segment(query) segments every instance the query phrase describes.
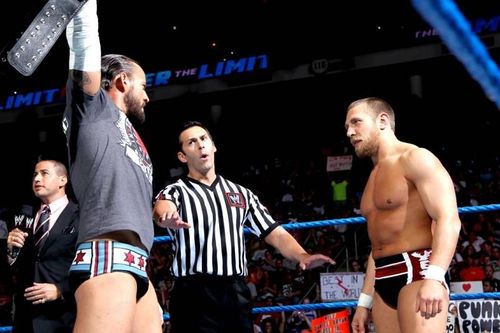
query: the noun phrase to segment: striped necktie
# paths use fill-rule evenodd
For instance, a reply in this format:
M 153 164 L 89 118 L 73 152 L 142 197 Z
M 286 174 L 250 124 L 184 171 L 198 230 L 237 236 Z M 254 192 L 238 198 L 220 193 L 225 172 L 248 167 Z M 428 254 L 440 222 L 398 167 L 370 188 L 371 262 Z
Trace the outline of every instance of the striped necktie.
M 43 245 L 44 241 L 48 235 L 49 231 L 50 209 L 48 205 L 44 205 L 34 234 L 34 240 L 36 249 L 39 250 Z

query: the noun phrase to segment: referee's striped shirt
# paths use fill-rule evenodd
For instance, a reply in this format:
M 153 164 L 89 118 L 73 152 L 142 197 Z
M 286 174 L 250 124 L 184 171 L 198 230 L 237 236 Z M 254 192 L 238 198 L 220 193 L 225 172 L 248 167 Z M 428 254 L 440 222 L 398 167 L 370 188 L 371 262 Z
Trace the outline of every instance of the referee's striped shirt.
M 255 194 L 248 189 L 217 175 L 216 179 L 211 186 L 206 185 L 191 178 L 185 177 L 166 187 L 157 195 L 157 199 L 164 199 L 173 201 L 176 205 L 182 220 L 191 224 L 191 228 L 184 229 L 167 229 L 174 241 L 173 245 L 175 254 L 172 266 L 172 272 L 175 277 L 189 277 L 202 274 L 220 277 L 246 276 L 248 272 L 245 245 L 244 226 L 249 227 L 254 234 L 260 237 L 264 237 L 279 225 L 271 216 Z

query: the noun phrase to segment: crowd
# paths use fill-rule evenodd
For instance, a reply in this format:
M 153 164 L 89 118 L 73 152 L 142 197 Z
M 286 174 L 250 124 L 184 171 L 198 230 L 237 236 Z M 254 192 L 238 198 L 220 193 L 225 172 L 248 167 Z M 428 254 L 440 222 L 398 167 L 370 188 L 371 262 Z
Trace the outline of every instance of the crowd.
M 327 271 L 364 271 L 369 250 L 365 224 L 346 225 L 317 228 L 308 228 L 289 231 L 307 251 L 327 255 L 336 260 L 338 265 L 321 267 L 306 271 L 298 270 L 296 266 L 263 241 L 253 236 L 248 236 L 246 241 L 249 270 L 247 284 L 250 288 L 255 307 L 262 306 L 298 304 L 322 302 L 320 293 L 319 274 Z M 362 190 L 351 171 L 326 172 L 324 166 L 324 156 L 315 160 L 291 162 L 277 158 L 267 163 L 251 166 L 242 174 L 240 182 L 252 186 L 275 219 L 283 224 L 294 222 L 323 220 L 358 216 L 359 198 Z M 482 281 L 484 292 L 500 291 L 500 211 L 488 211 L 476 213 L 461 213 L 462 228 L 456 252 L 449 270 L 449 281 Z M 459 207 L 483 205 L 497 203 L 500 190 L 500 167 L 496 157 L 481 163 L 474 160 L 462 161 L 444 160 L 454 182 Z M 172 251 L 170 242 L 156 242 L 153 246 L 149 262 L 149 275 L 164 312 L 169 312 L 169 298 L 174 282 L 170 271 Z M 320 311 L 259 314 L 254 317 L 256 332 L 302 332 L 309 329 L 313 318 L 326 313 Z M 12 325 L 12 291 L 16 282 L 11 279 L 10 267 L 2 254 L 0 282 L 0 326 Z M 335 200 L 339 194 L 334 195 L 334 184 L 345 181 L 346 200 Z M 7 210 L 3 210 L 0 220 L 10 229 L 12 222 Z M 1 238 L 1 250 L 5 250 L 5 239 Z M 157 235 L 162 235 L 158 228 Z
M 309 271 L 301 271 L 262 241 L 250 236 L 247 240 L 249 267 L 248 283 L 256 306 L 298 304 L 310 302 L 321 302 L 319 283 L 319 273 L 328 271 L 364 271 L 369 250 L 365 225 L 353 224 L 332 227 L 299 229 L 290 232 L 307 251 L 324 254 L 337 260 L 337 266 Z M 350 171 L 325 172 L 321 160 L 291 163 L 275 159 L 269 163 L 250 167 L 243 175 L 241 182 L 251 184 L 258 189 L 259 195 L 277 220 L 284 224 L 292 222 L 323 220 L 358 216 L 359 199 L 362 189 L 354 187 L 356 182 Z M 450 282 L 478 280 L 483 282 L 484 291 L 500 291 L 500 212 L 490 211 L 479 213 L 462 213 L 461 218 L 463 224 L 456 253 L 448 274 Z M 498 201 L 500 170 L 488 166 L 495 165 L 492 161 L 477 163 L 472 160 L 467 163 L 456 161 L 446 161 L 455 185 L 459 207 L 493 204 Z M 169 276 L 170 244 L 158 243 L 153 247 L 152 262 L 152 274 L 157 293 L 164 310 L 168 312 L 168 296 L 174 280 Z M 255 316 L 255 324 L 264 332 L 300 332 L 309 326 L 312 313 L 305 317 L 295 312 L 285 313 L 274 313 Z M 338 183 L 344 180 L 349 185 L 345 188 L 347 200 L 335 200 L 334 182 Z

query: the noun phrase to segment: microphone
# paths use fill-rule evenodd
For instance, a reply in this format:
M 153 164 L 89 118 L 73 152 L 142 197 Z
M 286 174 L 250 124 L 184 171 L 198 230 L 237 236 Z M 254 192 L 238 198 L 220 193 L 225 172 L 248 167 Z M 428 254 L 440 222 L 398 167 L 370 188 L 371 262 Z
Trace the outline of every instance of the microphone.
M 10 257 L 13 259 L 16 259 L 19 254 L 19 253 L 21 249 L 20 247 L 14 246 L 13 245 L 12 250 L 10 253 Z
M 25 230 L 29 228 L 31 228 L 34 218 L 32 217 L 33 213 L 33 209 L 31 206 L 27 205 L 22 205 L 20 214 L 14 216 L 14 222 L 15 226 L 24 231 Z M 10 251 L 10 257 L 13 259 L 17 258 L 20 252 L 21 248 L 16 246 L 12 246 L 12 251 Z

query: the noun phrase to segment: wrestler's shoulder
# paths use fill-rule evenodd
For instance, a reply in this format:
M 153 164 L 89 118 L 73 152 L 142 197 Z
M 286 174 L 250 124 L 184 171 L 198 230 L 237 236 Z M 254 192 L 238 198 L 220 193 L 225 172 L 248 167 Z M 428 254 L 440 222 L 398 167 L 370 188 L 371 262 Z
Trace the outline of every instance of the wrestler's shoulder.
M 424 160 L 424 161 L 430 157 L 435 157 L 435 155 L 429 150 L 428 149 L 411 144 L 407 144 L 404 148 L 400 156 L 400 159 L 404 162 L 418 162 Z

